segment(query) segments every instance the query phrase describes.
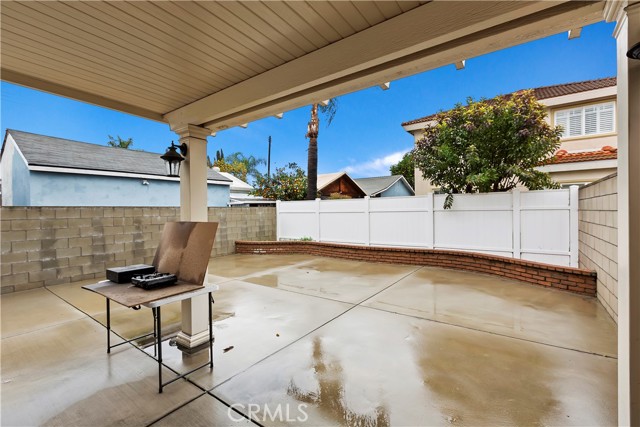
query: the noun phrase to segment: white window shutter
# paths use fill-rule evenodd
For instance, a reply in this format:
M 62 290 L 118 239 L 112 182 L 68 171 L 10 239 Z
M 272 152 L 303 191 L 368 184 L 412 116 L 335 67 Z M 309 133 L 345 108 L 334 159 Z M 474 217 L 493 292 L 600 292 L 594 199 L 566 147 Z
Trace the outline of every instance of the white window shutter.
M 570 111 L 569 117 L 569 121 L 568 130 L 569 136 L 578 136 L 583 135 L 583 112 L 582 108 L 577 108 Z
M 584 134 L 589 135 L 598 133 L 598 107 L 586 107 L 584 110 L 585 129 Z
M 601 106 L 599 113 L 599 133 L 608 133 L 613 132 L 615 128 L 614 123 L 614 108 L 613 103 L 609 103 Z
M 615 106 L 613 102 L 609 102 L 588 106 L 556 111 L 554 114 L 555 125 L 563 128 L 562 138 L 610 133 L 615 131 Z
M 555 113 L 555 125 L 558 126 L 562 127 L 562 132 L 561 137 L 564 137 L 563 138 L 568 136 L 568 115 L 566 111 L 560 111 Z

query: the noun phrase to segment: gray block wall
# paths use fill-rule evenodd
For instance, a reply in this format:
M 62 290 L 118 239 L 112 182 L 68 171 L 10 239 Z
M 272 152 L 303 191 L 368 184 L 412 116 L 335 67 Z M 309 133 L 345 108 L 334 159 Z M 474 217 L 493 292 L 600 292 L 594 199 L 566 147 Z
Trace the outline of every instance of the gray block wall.
M 617 273 L 618 269 L 617 256 L 617 244 L 618 240 L 617 225 L 617 175 L 614 174 L 594 182 L 580 189 L 579 194 L 579 267 L 597 271 L 597 297 L 617 324 L 618 300 Z
M 1 233 L 1 273 L 0 282 L 2 293 L 12 292 L 88 279 L 104 277 L 105 269 L 110 267 L 152 262 L 164 223 L 179 220 L 179 208 L 173 207 L 2 207 L 0 211 Z M 208 208 L 208 220 L 220 223 L 211 257 L 235 253 L 235 240 L 276 240 L 276 224 L 275 207 L 236 207 L 230 208 Z

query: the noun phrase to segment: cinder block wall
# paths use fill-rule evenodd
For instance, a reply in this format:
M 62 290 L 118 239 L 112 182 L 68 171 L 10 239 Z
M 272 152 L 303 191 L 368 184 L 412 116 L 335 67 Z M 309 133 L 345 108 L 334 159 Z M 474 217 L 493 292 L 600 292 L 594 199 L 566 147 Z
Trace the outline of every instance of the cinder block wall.
M 82 280 L 104 277 L 105 269 L 110 267 L 152 262 L 164 223 L 179 220 L 179 208 L 170 207 L 2 207 L 0 211 L 1 233 L 1 291 L 5 293 Z M 275 207 L 254 207 L 249 208 L 209 208 L 208 219 L 220 223 L 211 256 L 220 256 L 235 253 L 235 240 L 276 240 L 276 224 Z
M 580 189 L 579 194 L 579 267 L 596 270 L 597 274 L 597 296 L 603 305 L 617 323 L 618 302 L 617 273 L 618 269 L 617 256 L 617 175 L 613 174 L 592 183 Z

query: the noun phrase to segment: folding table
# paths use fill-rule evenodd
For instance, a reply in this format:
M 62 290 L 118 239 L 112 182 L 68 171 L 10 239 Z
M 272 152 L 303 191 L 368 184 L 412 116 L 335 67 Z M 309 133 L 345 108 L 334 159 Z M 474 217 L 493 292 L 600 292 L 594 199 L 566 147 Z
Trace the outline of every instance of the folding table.
M 135 340 L 154 335 L 154 358 L 158 361 L 159 393 L 163 392 L 163 387 L 200 369 L 207 366 L 213 367 L 213 343 L 212 308 L 213 300 L 212 293 L 218 290 L 218 285 L 198 285 L 179 281 L 174 285 L 153 290 L 145 290 L 128 283 L 120 284 L 107 280 L 81 287 L 105 297 L 106 301 L 107 329 L 107 353 L 110 353 L 112 348 L 131 342 Z M 196 297 L 208 293 L 209 353 L 209 361 L 202 365 L 163 383 L 162 378 L 162 349 L 161 344 L 162 338 L 161 307 L 167 304 Z M 112 301 L 138 311 L 142 306 L 151 308 L 154 320 L 154 332 L 145 334 L 111 346 L 111 319 L 110 306 Z

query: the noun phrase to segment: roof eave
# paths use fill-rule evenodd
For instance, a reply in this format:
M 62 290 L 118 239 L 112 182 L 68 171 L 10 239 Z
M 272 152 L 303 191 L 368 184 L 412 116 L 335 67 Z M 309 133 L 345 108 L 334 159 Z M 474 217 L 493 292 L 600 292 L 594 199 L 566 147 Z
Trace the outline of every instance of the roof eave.
M 609 87 L 601 88 L 553 97 L 539 99 L 538 102 L 547 107 L 553 107 L 561 105 L 566 105 L 586 102 L 600 100 L 600 99 L 615 98 L 617 94 L 617 86 L 611 86 Z
M 536 167 L 537 170 L 544 172 L 550 173 L 554 172 L 575 171 L 599 169 L 609 169 L 617 167 L 617 159 L 604 159 L 602 160 L 591 160 L 571 162 L 558 163 L 545 165 Z
M 72 168 L 44 165 L 30 164 L 28 167 L 30 171 L 37 172 L 41 172 L 62 173 L 82 175 L 102 176 L 141 179 L 146 179 L 167 181 L 180 182 L 180 177 L 171 177 L 163 175 L 146 174 L 142 173 L 122 172 L 103 170 Z M 231 186 L 231 181 L 213 179 L 207 178 L 207 183 L 209 183 L 218 185 Z

